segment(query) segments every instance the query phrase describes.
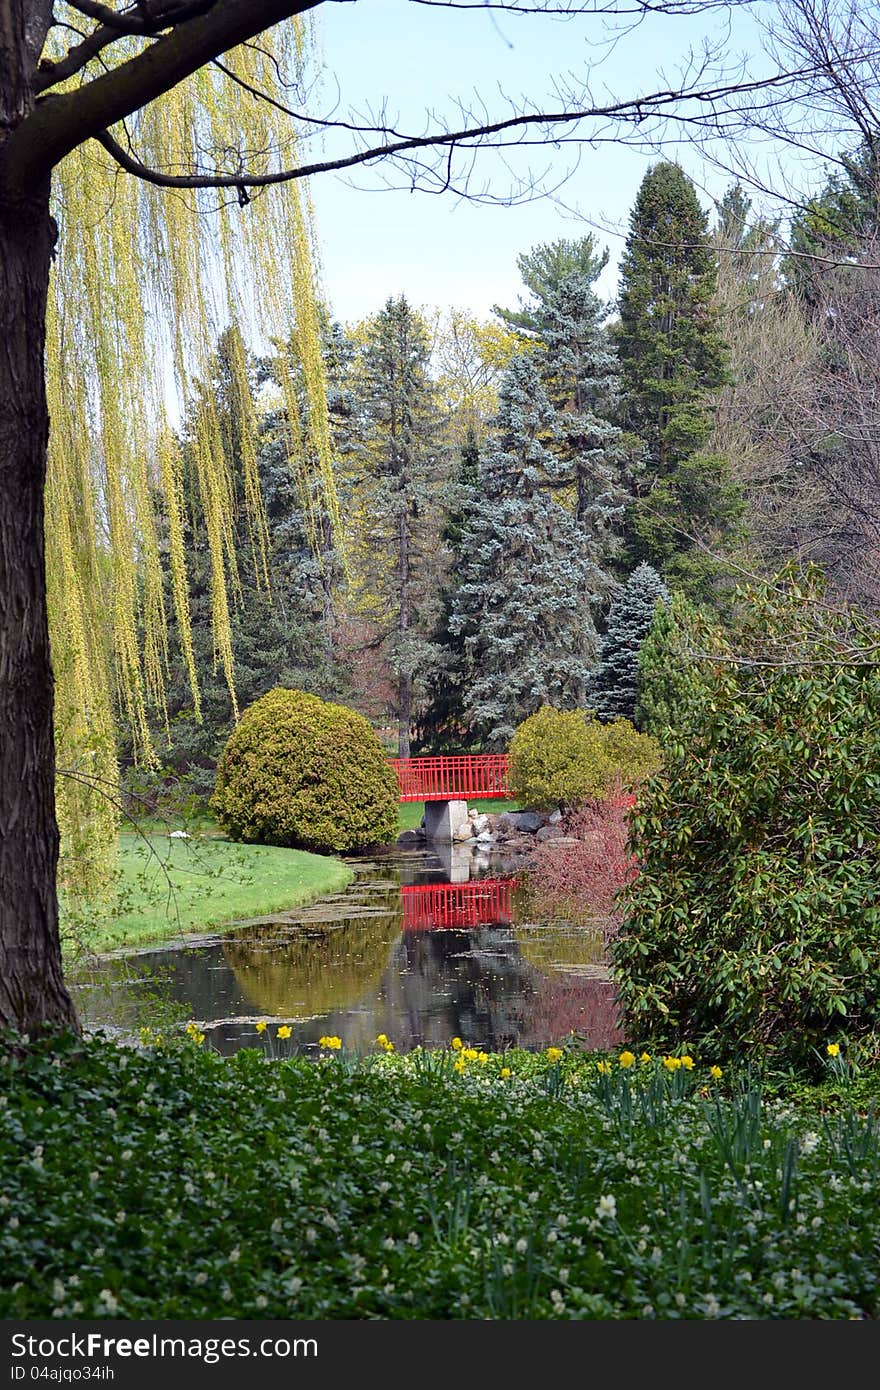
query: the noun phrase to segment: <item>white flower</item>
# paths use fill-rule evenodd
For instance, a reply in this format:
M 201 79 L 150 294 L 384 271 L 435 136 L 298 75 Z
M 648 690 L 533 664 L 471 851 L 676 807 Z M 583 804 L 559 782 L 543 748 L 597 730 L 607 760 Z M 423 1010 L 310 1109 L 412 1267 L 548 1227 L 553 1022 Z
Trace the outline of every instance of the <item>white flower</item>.
M 616 1216 L 616 1200 L 613 1194 L 606 1194 L 601 1196 L 595 1210 L 597 1218 L 603 1218 L 614 1219 Z
M 267 1306 L 268 1300 L 265 1294 L 258 1294 L 255 1299 L 255 1306 L 260 1309 L 263 1309 Z
M 800 1144 L 801 1152 L 805 1154 L 812 1154 L 818 1148 L 820 1140 L 819 1135 L 813 1131 L 809 1131 L 801 1137 Z
M 411 1231 L 407 1236 L 407 1243 L 411 1246 L 418 1246 L 421 1241 L 417 1232 Z
M 119 1305 L 118 1300 L 111 1290 L 107 1289 L 102 1289 L 98 1297 L 108 1312 L 113 1312 L 117 1310 Z
M 130 1149 L 124 1149 L 121 1154 L 120 1157 L 123 1162 L 127 1162 L 131 1159 L 133 1155 L 133 1151 Z
M 705 1297 L 704 1304 L 704 1310 L 707 1317 L 712 1318 L 716 1318 L 720 1316 L 720 1304 L 716 1296 L 709 1292 Z
M 282 1229 L 282 1221 L 280 1217 L 276 1217 L 273 1221 L 270 1228 L 272 1232 L 279 1233 Z
M 240 1258 L 240 1251 L 239 1247 L 235 1247 L 229 1252 L 228 1259 L 230 1263 L 237 1263 Z
M 200 1285 L 204 1285 L 207 1281 L 207 1273 L 203 1271 L 200 1271 L 195 1274 L 194 1279 L 195 1284 Z
M 513 1274 L 514 1266 L 510 1261 L 504 1261 L 501 1267 L 502 1273 L 505 1277 L 509 1277 Z
M 386 1237 L 382 1242 L 382 1247 L 387 1250 L 395 1250 L 395 1243 L 394 1239 L 390 1237 Z
M 519 1254 L 525 1253 L 528 1247 L 528 1242 L 526 1238 L 522 1237 L 516 1240 L 515 1249 Z

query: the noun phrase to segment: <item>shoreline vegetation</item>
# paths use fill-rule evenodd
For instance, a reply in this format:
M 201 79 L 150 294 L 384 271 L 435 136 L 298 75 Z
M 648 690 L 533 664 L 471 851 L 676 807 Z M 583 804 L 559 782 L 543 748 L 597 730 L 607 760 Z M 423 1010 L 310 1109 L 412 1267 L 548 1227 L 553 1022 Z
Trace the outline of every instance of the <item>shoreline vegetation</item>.
M 62 910 L 62 942 L 65 955 L 93 954 L 160 943 L 180 936 L 231 930 L 243 921 L 309 904 L 326 895 L 343 891 L 354 878 L 354 869 L 340 858 L 280 847 L 237 843 L 223 837 L 213 821 L 204 818 L 194 821 L 178 817 L 164 821 L 148 821 L 140 832 L 122 831 L 117 875 L 106 896 L 70 911 Z M 398 833 L 418 827 L 424 811 L 424 803 L 402 803 L 399 808 Z M 475 803 L 492 811 L 517 810 L 518 802 L 501 800 Z

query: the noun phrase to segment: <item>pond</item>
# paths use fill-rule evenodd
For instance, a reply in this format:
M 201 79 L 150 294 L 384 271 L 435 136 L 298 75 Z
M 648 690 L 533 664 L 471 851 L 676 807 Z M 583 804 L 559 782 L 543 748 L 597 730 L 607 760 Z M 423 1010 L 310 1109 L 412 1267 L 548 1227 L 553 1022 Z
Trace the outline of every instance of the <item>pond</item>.
M 213 1048 L 226 1055 L 243 1046 L 264 1046 L 255 1026 L 263 1019 L 270 1021 L 269 1038 L 282 1023 L 293 1030 L 282 1050 L 315 1053 L 322 1034 L 338 1035 L 347 1050 L 373 1052 L 377 1035 L 385 1032 L 399 1051 L 448 1045 L 456 1035 L 466 1044 L 494 1051 L 512 1047 L 540 1049 L 576 1034 L 587 1048 L 610 1049 L 620 1041 L 611 982 L 600 936 L 580 927 L 524 921 L 518 882 L 523 861 L 494 852 L 476 855 L 468 848 L 434 845 L 424 850 L 391 850 L 367 859 L 350 860 L 356 876 L 345 891 L 267 919 L 244 922 L 217 935 L 186 938 L 149 949 L 114 953 L 74 975 L 71 983 L 80 1015 L 86 1028 L 133 1033 L 149 1016 L 176 1013 L 196 1020 Z

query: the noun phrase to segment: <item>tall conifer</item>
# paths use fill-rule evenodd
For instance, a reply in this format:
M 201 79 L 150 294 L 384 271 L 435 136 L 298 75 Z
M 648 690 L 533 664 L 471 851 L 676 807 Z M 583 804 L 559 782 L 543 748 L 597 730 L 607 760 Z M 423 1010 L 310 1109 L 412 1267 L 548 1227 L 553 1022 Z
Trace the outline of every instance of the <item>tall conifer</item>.
M 638 692 L 639 655 L 642 644 L 652 627 L 658 603 L 669 603 L 669 594 L 657 571 L 643 561 L 630 576 L 609 612 L 606 630 L 599 643 L 599 663 L 591 679 L 588 697 L 589 703 L 601 720 L 610 720 L 621 717 L 634 721 Z
M 531 354 L 513 360 L 501 389 L 496 428 L 482 467 L 480 500 L 462 537 L 461 581 L 453 596 L 449 630 L 462 638 L 470 664 L 463 702 L 464 718 L 475 739 L 485 749 L 505 749 L 517 724 L 545 703 L 570 709 L 582 703 L 595 652 L 595 630 L 591 610 L 601 586 L 601 576 L 575 518 L 549 491 L 558 463 L 543 441 L 554 429 L 554 413 L 542 386 Z
M 708 596 L 716 566 L 693 540 L 694 536 L 716 550 L 733 529 L 743 507 L 737 490 L 730 482 L 726 460 L 703 452 L 712 428 L 712 394 L 725 381 L 725 350 L 713 301 L 717 271 L 707 221 L 692 184 L 678 164 L 662 160 L 648 171 L 638 192 L 621 266 L 620 317 L 615 331 L 625 384 L 625 421 L 646 445 L 645 473 L 637 501 L 629 510 L 626 529 L 626 560 L 628 569 L 644 560 L 659 569 L 667 579 L 704 598 Z

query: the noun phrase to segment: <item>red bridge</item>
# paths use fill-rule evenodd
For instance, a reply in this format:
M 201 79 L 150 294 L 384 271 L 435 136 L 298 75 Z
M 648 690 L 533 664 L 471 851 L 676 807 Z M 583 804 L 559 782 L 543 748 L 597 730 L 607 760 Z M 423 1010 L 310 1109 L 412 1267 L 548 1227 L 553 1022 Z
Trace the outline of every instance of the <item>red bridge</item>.
M 403 914 L 403 930 L 410 931 L 471 928 L 481 925 L 509 924 L 511 920 L 511 897 L 517 882 L 516 878 L 494 879 L 486 878 L 455 884 L 451 883 L 402 886 Z
M 398 775 L 401 802 L 422 801 L 454 801 L 493 798 L 505 799 L 510 795 L 507 783 L 508 765 L 507 753 L 468 756 L 429 756 L 390 760 Z

